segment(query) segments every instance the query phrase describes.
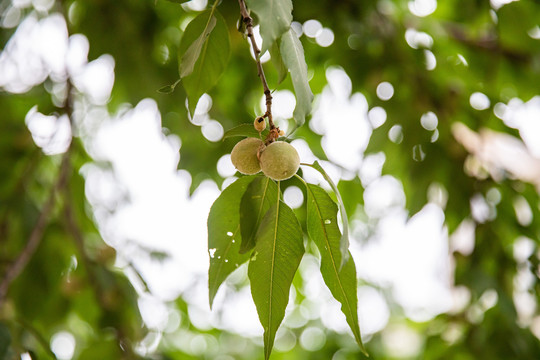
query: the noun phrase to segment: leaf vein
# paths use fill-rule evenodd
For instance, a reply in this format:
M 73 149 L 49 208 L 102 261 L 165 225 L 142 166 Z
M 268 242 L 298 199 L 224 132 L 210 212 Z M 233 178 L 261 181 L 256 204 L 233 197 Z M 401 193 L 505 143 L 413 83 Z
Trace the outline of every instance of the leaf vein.
M 320 208 L 316 200 L 315 201 L 315 196 L 312 190 L 307 186 L 308 189 L 313 197 L 316 210 L 319 215 L 319 217 L 325 240 L 331 260 L 334 271 L 336 275 L 337 281 L 339 285 L 340 290 L 347 305 L 347 308 L 350 314 L 354 314 L 353 313 L 351 306 L 342 284 L 336 265 L 333 253 L 331 249 L 329 241 L 328 236 L 324 222 Z

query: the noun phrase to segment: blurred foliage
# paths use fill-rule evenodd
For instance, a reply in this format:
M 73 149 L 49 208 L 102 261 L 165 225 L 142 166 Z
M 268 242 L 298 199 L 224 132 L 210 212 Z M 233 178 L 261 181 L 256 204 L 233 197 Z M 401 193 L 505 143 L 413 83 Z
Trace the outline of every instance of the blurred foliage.
M 401 308 L 388 297 L 393 312 L 389 326 L 405 324 L 422 336 L 420 353 L 411 357 L 422 359 L 540 359 L 540 342 L 531 331 L 531 323 L 519 318 L 514 300 L 517 272 L 528 271 L 534 277 L 529 290 L 538 308 L 540 212 L 537 188 L 500 170 L 503 176 L 474 176 L 465 168 L 472 155 L 456 140 L 451 127 L 459 121 L 476 132 L 486 128 L 519 137 L 517 130 L 508 128 L 494 112 L 495 105 L 518 98 L 526 102 L 540 93 L 540 41 L 528 35 L 540 22 L 540 4 L 531 0 L 514 1 L 497 9 L 487 1 L 454 0 L 438 1 L 436 11 L 425 17 L 414 16 L 409 9 L 411 2 L 403 0 L 355 1 L 312 1 L 294 1 L 294 20 L 301 23 L 315 18 L 335 33 L 334 43 L 325 49 L 310 38 L 302 37 L 312 92 L 319 95 L 327 83 L 326 69 L 331 66 L 341 67 L 351 78 L 353 92 L 363 93 L 370 107 L 382 107 L 388 115 L 384 124 L 373 131 L 366 154 L 384 152 L 383 174 L 392 175 L 402 183 L 409 215 L 417 213 L 428 201 L 428 188 L 437 183 L 449 196 L 444 208 L 445 223 L 451 235 L 465 219 L 474 223 L 475 245 L 471 254 L 453 253 L 456 286 L 467 288 L 472 298 L 461 310 L 440 315 L 423 323 L 406 319 Z M 67 154 L 47 156 L 36 146 L 25 124 L 25 116 L 35 104 L 42 114 L 70 114 L 69 106 L 58 106 L 47 89 L 50 79 L 20 95 L 0 91 L 0 283 L 25 247 L 50 197 L 54 198 L 37 249 L 19 276 L 10 284 L 5 301 L 0 304 L 0 359 L 15 359 L 25 352 L 35 359 L 54 358 L 49 346 L 52 335 L 64 330 L 76 337 L 75 359 L 214 359 L 219 355 L 229 355 L 235 359 L 262 359 L 261 343 L 224 330 L 197 328 L 190 320 L 185 300 L 180 296 L 172 306 L 179 315 L 181 324 L 174 332 L 157 334 L 143 325 L 137 304 L 138 295 L 123 271 L 113 265 L 114 251 L 102 239 L 85 194 L 85 182 L 80 169 L 91 161 L 82 140 L 75 135 Z M 186 24 L 199 13 L 172 1 L 139 0 L 94 1 L 66 0 L 55 2 L 49 13 L 61 13 L 68 21 L 69 34 L 84 34 L 90 43 L 89 61 L 110 53 L 115 60 L 115 83 L 107 109 L 113 114 L 125 103 L 135 104 L 145 98 L 154 98 L 161 112 L 164 132 L 178 135 L 182 142 L 179 166 L 192 174 L 192 192 L 207 178 L 221 186 L 224 180 L 217 172 L 216 162 L 235 145 L 235 137 L 216 142 L 208 141 L 188 115 L 183 87 L 167 87 L 173 94 L 162 94 L 157 91 L 178 81 L 178 49 Z M 254 121 L 263 91 L 246 41 L 236 29 L 239 16 L 237 1 L 224 1 L 218 6 L 230 31 L 231 58 L 217 85 L 208 93 L 212 96 L 211 118 L 219 121 L 225 130 Z M 272 359 L 356 359 L 362 357 L 352 338 L 325 329 L 325 347 L 311 352 L 298 345 L 285 352 L 274 351 Z M 363 182 L 356 174 L 338 184 L 350 219 L 363 219 Z M 471 199 L 479 194 L 484 197 L 494 188 L 500 195 L 500 201 L 490 206 L 495 215 L 479 222 L 471 212 Z M 317 157 L 327 161 L 321 142 L 321 135 L 312 130 L 308 122 L 293 135 L 306 141 Z M 381 332 L 366 341 L 366 348 L 373 358 L 390 359 L 407 357 L 388 352 Z M 533 240 L 532 256 L 519 262 L 513 254 L 516 241 L 524 236 Z M 518 221 L 514 207 L 516 197 L 523 197 L 531 207 L 532 221 L 525 225 Z M 468 99 L 473 92 L 482 92 L 491 100 L 488 110 L 473 110 Z M 413 47 L 405 41 L 409 29 L 429 34 L 434 44 L 419 43 Z M 376 97 L 376 88 L 383 80 L 392 83 L 396 92 L 388 102 Z M 437 135 L 421 127 L 420 117 L 431 110 L 438 118 Z M 154 354 L 142 356 L 136 350 L 141 343 L 155 338 L 160 342 Z M 487 290 L 495 290 L 498 299 L 493 307 L 479 311 L 480 301 Z M 307 327 L 322 327 L 319 320 L 310 320 L 305 326 L 289 329 L 291 338 L 298 339 Z M 265 69 L 270 87 L 276 89 L 280 74 L 267 62 Z M 0 49 L 4 49 L 17 28 L 8 26 L 0 31 Z M 402 142 L 389 141 L 389 130 L 401 125 Z M 24 8 L 19 15 L 45 17 L 47 12 Z M 433 53 L 437 66 L 429 71 L 426 67 L 427 50 Z M 65 157 L 69 163 L 64 186 L 58 186 Z M 0 11 L 7 14 L 12 2 L 0 1 Z M 294 89 L 289 76 L 278 89 Z M 207 344 L 198 353 L 190 343 L 199 341 Z M 292 284 L 300 290 L 304 281 L 298 275 Z M 282 186 L 299 185 L 294 178 Z M 305 210 L 297 209 L 298 218 L 305 217 Z M 297 304 L 304 297 L 297 289 Z

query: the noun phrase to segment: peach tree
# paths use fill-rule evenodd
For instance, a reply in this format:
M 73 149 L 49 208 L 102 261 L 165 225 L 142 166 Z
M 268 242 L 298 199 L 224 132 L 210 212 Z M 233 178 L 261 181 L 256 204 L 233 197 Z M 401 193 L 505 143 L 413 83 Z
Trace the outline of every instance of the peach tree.
M 208 217 L 209 285 L 210 307 L 220 286 L 233 271 L 247 262 L 252 295 L 264 333 L 265 359 L 270 357 L 277 331 L 284 317 L 292 282 L 305 251 L 304 245 L 305 237 L 316 244 L 320 255 L 320 268 L 324 281 L 341 308 L 360 348 L 365 352 L 361 338 L 357 310 L 357 284 L 354 260 L 349 252 L 348 225 L 344 206 L 337 188 L 318 162 L 311 164 L 300 163 L 299 154 L 289 142 L 296 129 L 304 124 L 306 116 L 310 113 L 313 96 L 309 85 L 307 67 L 301 42 L 292 27 L 292 0 L 265 1 L 251 0 L 239 0 L 240 19 L 238 23 L 239 36 L 245 35 L 251 44 L 258 74 L 266 101 L 266 112 L 257 117 L 254 122 L 240 125 L 225 132 L 224 137 L 243 137 L 232 150 L 231 160 L 242 176 L 224 190 L 212 206 Z M 211 8 L 198 15 L 187 27 L 180 45 L 179 60 L 180 81 L 187 95 L 189 111 L 193 114 L 199 98 L 217 83 L 226 66 L 230 51 L 228 28 L 218 9 L 219 1 L 215 1 Z M 287 135 L 274 124 L 272 113 L 272 90 L 268 85 L 260 58 L 268 50 L 279 77 L 274 89 L 290 74 L 296 97 L 296 106 L 293 114 L 295 125 Z M 306 235 L 292 209 L 283 200 L 280 183 L 294 176 L 305 185 L 307 196 Z M 320 186 L 306 182 L 296 173 L 300 165 L 311 167 L 319 171 L 332 188 L 337 202 Z M 262 46 L 257 43 L 253 31 L 255 17 L 260 27 Z M 340 230 L 338 216 L 343 226 Z

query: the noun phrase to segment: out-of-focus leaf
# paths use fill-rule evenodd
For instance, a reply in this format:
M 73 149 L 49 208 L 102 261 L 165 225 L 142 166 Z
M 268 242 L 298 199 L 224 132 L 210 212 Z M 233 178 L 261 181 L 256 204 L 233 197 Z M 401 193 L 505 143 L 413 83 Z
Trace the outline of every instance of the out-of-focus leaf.
M 251 0 L 246 0 L 248 7 L 258 15 L 261 36 L 263 40 L 261 48 L 261 54 L 270 49 L 276 40 L 289 28 L 292 21 L 292 14 L 293 6 L 291 0 L 273 0 L 269 1 Z
M 255 180 L 250 183 L 242 198 L 240 205 L 240 222 L 242 241 L 240 253 L 244 253 L 252 249 L 255 245 L 257 231 L 265 214 L 273 204 L 278 195 L 278 188 L 274 181 L 265 176 L 258 176 Z
M 208 226 L 208 246 L 210 259 L 209 274 L 209 297 L 210 307 L 212 307 L 213 300 L 220 286 L 227 277 L 230 274 L 240 265 L 249 259 L 249 255 L 239 253 L 241 243 L 240 220 L 239 209 L 242 196 L 250 183 L 254 180 L 255 176 L 247 176 L 239 179 L 227 187 L 216 200 L 210 210 L 207 226 Z
M 325 191 L 318 186 L 311 184 L 307 184 L 307 231 L 309 236 L 316 244 L 321 255 L 321 272 L 324 280 L 335 299 L 341 303 L 341 308 L 358 344 L 364 353 L 367 354 L 362 342 L 358 320 L 357 303 L 357 290 L 356 269 L 353 258 L 349 255 L 347 262 L 341 268 L 341 255 L 340 248 L 341 234 L 337 222 L 338 207 Z
M 125 355 L 116 340 L 112 334 L 107 334 L 108 336 L 98 339 L 97 339 L 92 343 L 87 346 L 81 353 L 78 358 L 80 360 L 113 359 L 122 359 Z
M 7 358 L 7 354 L 11 341 L 11 336 L 9 330 L 4 324 L 0 323 L 0 359 L 4 359 Z
M 181 79 L 179 79 L 173 84 L 164 86 L 157 90 L 159 93 L 166 94 L 170 94 L 175 91 L 176 86 L 180 83 Z
M 268 133 L 267 129 L 263 130 L 260 135 L 258 131 L 254 128 L 253 124 L 241 124 L 226 131 L 223 136 L 223 140 L 227 138 L 240 136 L 245 137 L 254 137 L 259 138 L 261 135 L 263 139 L 264 139 Z
M 179 64 L 179 72 L 183 81 L 183 86 L 188 96 L 189 112 L 193 114 L 199 98 L 203 94 L 213 87 L 216 83 L 227 65 L 230 54 L 230 42 L 228 30 L 225 21 L 216 9 L 212 9 L 202 13 L 189 23 L 183 35 L 179 50 L 179 57 L 181 60 Z M 190 65 L 195 57 L 198 46 L 193 45 L 199 41 L 201 41 L 199 53 L 194 64 Z M 215 22 L 215 26 L 207 36 L 203 35 L 208 32 L 209 25 Z M 192 54 L 185 59 L 183 58 L 188 52 Z
M 529 52 L 532 53 L 538 53 L 540 46 L 538 41 L 527 34 L 538 25 L 538 19 L 540 15 L 540 10 L 537 5 L 530 1 L 520 1 L 518 2 L 512 2 L 500 8 L 497 14 L 498 21 L 497 24 L 499 28 L 498 31 L 499 40 L 502 47 L 519 52 L 515 55 L 522 54 Z
M 312 165 L 306 164 L 311 167 L 317 170 L 323 175 L 324 179 L 328 182 L 335 194 L 338 201 L 339 208 L 342 221 L 343 225 L 343 231 L 340 242 L 340 250 L 341 254 L 340 269 L 342 268 L 344 264 L 348 261 L 349 253 L 348 249 L 349 247 L 348 224 L 348 220 L 346 212 L 342 198 L 337 187 L 329 176 L 326 172 L 321 166 L 317 160 Z
M 304 124 L 306 116 L 311 112 L 313 97 L 314 97 L 309 85 L 307 70 L 307 65 L 304 56 L 304 51 L 300 40 L 294 31 L 291 28 L 282 35 L 280 49 L 282 58 L 284 63 L 290 72 L 293 85 L 296 96 L 296 106 L 293 113 L 297 128 Z
M 268 211 L 264 217 L 257 233 L 257 241 L 254 253 L 249 263 L 248 274 L 250 280 L 252 297 L 256 306 L 260 321 L 264 329 L 265 359 L 269 359 L 273 346 L 276 332 L 284 316 L 289 297 L 289 290 L 295 273 L 304 253 L 302 230 L 294 213 L 288 206 L 277 198 L 275 203 Z

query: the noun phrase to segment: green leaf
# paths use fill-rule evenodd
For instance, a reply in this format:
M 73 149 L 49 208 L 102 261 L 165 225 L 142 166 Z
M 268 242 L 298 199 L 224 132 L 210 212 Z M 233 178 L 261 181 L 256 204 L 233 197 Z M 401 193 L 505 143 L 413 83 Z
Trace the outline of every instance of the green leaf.
M 254 254 L 249 263 L 248 274 L 250 280 L 252 297 L 256 306 L 260 321 L 264 329 L 265 359 L 269 359 L 272 350 L 276 332 L 284 316 L 289 297 L 289 291 L 295 273 L 304 253 L 302 230 L 298 221 L 292 210 L 278 198 L 264 217 L 257 233 L 257 241 Z
M 8 349 L 9 349 L 11 342 L 11 336 L 8 328 L 4 324 L 0 323 L 0 359 L 4 359 L 7 358 Z
M 278 78 L 276 86 L 282 83 L 285 78 L 286 78 L 288 71 L 287 67 L 283 61 L 280 50 L 280 45 L 279 41 L 276 41 L 269 50 L 271 57 L 272 62 L 274 65 L 278 73 Z
M 242 197 L 240 208 L 240 222 L 242 241 L 240 253 L 244 253 L 252 249 L 256 243 L 256 234 L 263 217 L 274 203 L 278 195 L 278 188 L 274 181 L 265 176 L 258 176 L 254 181 L 249 184 L 246 191 Z
M 223 139 L 240 136 L 243 137 L 254 137 L 259 138 L 260 136 L 258 131 L 254 128 L 253 124 L 242 124 L 237 126 L 226 131 L 223 136 Z M 266 129 L 260 133 L 264 139 L 268 133 L 268 129 Z
M 349 254 L 347 262 L 341 268 L 341 257 L 340 244 L 341 234 L 337 222 L 338 207 L 324 189 L 312 184 L 307 184 L 307 218 L 306 223 L 308 235 L 316 244 L 321 255 L 321 272 L 325 282 L 335 299 L 341 303 L 341 308 L 360 348 L 367 355 L 361 339 L 357 309 L 357 288 L 356 269 L 353 258 Z
M 240 201 L 250 182 L 254 180 L 255 176 L 247 176 L 238 179 L 224 190 L 211 207 L 207 223 L 208 229 L 208 246 L 210 258 L 209 275 L 209 300 L 211 308 L 215 296 L 220 286 L 227 277 L 240 265 L 249 259 L 249 255 L 243 255 L 238 252 L 240 248 L 241 241 L 239 209 Z
M 280 49 L 282 57 L 284 63 L 291 73 L 291 77 L 296 96 L 296 106 L 293 114 L 297 127 L 301 126 L 305 122 L 305 118 L 311 111 L 313 98 L 313 94 L 310 88 L 307 71 L 307 65 L 304 57 L 304 53 L 302 45 L 294 30 L 290 29 L 282 35 Z
M 205 27 L 202 32 L 196 40 L 191 44 L 182 57 L 180 61 L 179 72 L 180 70 L 180 77 L 183 78 L 192 73 L 196 62 L 198 59 L 201 52 L 203 46 L 207 41 L 210 34 L 214 28 L 217 22 L 217 18 L 213 15 L 209 17 Z
M 341 254 L 340 269 L 342 268 L 344 264 L 348 261 L 349 253 L 348 248 L 349 248 L 348 225 L 348 220 L 344 204 L 339 191 L 337 187 L 326 172 L 321 166 L 317 160 L 312 164 L 303 164 L 313 168 L 319 171 L 323 175 L 324 179 L 328 182 L 335 194 L 338 201 L 339 207 L 340 212 L 343 225 L 343 232 L 340 241 L 340 250 Z
M 519 2 L 512 2 L 502 7 L 497 11 L 498 27 L 497 31 L 499 44 L 502 48 L 514 51 L 518 53 L 538 53 L 540 47 L 540 43 L 535 39 L 528 35 L 529 31 L 537 26 L 540 13 L 540 8 L 534 2 L 528 1 L 521 1 Z M 518 21 L 515 19 L 521 19 Z
M 260 31 L 263 42 L 261 49 L 261 54 L 270 49 L 272 45 L 282 34 L 288 30 L 292 21 L 292 12 L 293 6 L 291 0 L 270 0 L 266 1 L 256 0 L 245 0 L 248 6 L 258 17 L 260 27 Z
M 181 79 L 179 79 L 173 84 L 164 86 L 158 89 L 157 92 L 164 94 L 170 94 L 175 91 L 176 86 L 180 83 Z
M 183 85 L 188 97 L 189 110 L 192 115 L 200 96 L 206 92 L 214 86 L 223 72 L 228 62 L 230 55 L 230 41 L 227 26 L 223 18 L 215 8 L 213 8 L 202 13 L 190 22 L 185 31 L 180 44 L 179 53 L 180 62 L 179 67 L 179 72 L 182 79 Z M 209 33 L 210 24 L 215 22 L 215 26 Z M 200 51 L 197 50 L 200 44 Z M 194 58 L 196 60 L 193 65 Z M 197 57 L 194 56 L 198 53 Z
M 123 350 L 115 340 L 114 335 L 106 333 L 104 334 L 99 334 L 100 336 L 98 339 L 94 339 L 91 343 L 87 344 L 87 347 L 82 351 L 78 357 L 78 359 L 83 360 L 108 359 L 118 359 L 122 358 Z

